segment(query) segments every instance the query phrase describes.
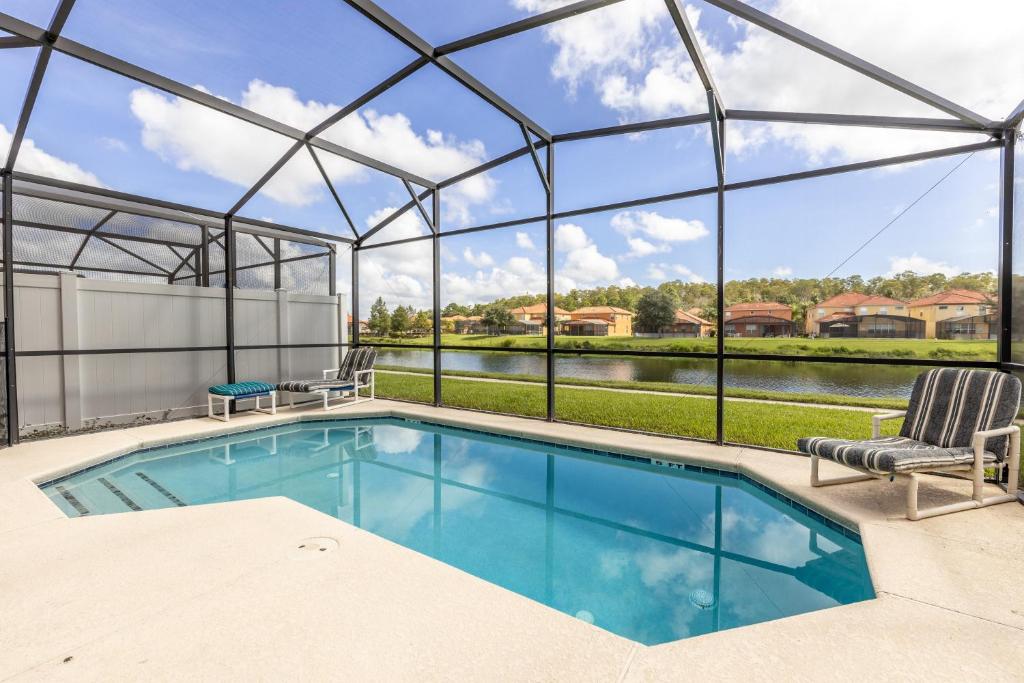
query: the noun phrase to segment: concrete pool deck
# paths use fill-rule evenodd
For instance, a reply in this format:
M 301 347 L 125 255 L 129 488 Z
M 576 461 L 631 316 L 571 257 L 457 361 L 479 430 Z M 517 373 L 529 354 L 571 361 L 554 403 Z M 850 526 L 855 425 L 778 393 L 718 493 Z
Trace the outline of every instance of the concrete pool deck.
M 637 681 L 660 680 L 862 680 L 866 678 L 1020 680 L 1024 672 L 1024 506 L 1013 503 L 916 522 L 903 520 L 903 484 L 876 481 L 812 490 L 807 458 L 749 448 L 728 447 L 509 417 L 379 400 L 327 413 L 310 407 L 273 415 L 242 413 L 227 423 L 196 419 L 26 443 L 0 452 L 0 680 L 251 680 L 288 679 Z M 878 599 L 649 647 L 629 641 L 287 499 L 279 497 L 200 506 L 68 519 L 33 483 L 146 446 L 305 419 L 361 416 L 396 415 L 740 471 L 861 532 Z M 932 477 L 920 489 L 923 506 L 967 496 L 970 483 Z M 298 549 L 306 539 L 320 539 L 327 552 Z

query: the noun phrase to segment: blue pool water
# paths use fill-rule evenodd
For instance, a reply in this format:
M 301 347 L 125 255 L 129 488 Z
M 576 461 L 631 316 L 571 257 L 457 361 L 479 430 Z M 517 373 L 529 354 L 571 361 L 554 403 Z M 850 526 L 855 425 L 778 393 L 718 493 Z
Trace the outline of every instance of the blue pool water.
M 388 418 L 301 423 L 142 451 L 43 485 L 45 491 L 70 517 L 275 496 L 285 496 L 559 610 L 636 641 L 650 645 L 874 597 L 862 549 L 855 536 L 734 474 L 655 464 L 643 460 Z

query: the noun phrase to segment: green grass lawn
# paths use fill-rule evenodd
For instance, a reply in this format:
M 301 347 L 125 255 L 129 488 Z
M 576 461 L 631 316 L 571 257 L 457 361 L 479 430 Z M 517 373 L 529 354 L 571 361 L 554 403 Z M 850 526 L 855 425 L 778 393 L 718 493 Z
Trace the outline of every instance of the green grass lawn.
M 726 352 L 777 354 L 941 359 L 958 360 L 995 360 L 996 341 L 975 341 L 900 339 L 812 339 L 805 338 L 739 339 L 730 338 L 725 341 Z M 685 352 L 715 352 L 716 339 L 609 337 L 568 337 L 558 336 L 555 345 L 562 349 L 650 350 Z M 443 345 L 510 348 L 515 349 L 544 349 L 546 342 L 543 336 L 500 336 L 444 334 L 441 340 Z M 412 345 L 431 345 L 430 337 L 405 338 L 401 339 L 362 337 L 363 342 L 398 343 Z
M 556 391 L 556 415 L 561 420 L 713 440 L 715 429 L 715 401 L 704 398 L 672 395 L 618 393 L 580 387 L 558 387 Z M 800 436 L 819 435 L 854 438 L 870 437 L 871 414 L 863 411 L 732 401 L 725 403 L 726 439 L 733 442 L 793 450 Z M 540 417 L 546 413 L 544 385 L 504 384 L 445 377 L 442 382 L 442 401 L 449 406 Z M 376 394 L 381 397 L 432 403 L 432 378 L 428 375 L 381 373 L 376 374 Z M 897 433 L 899 420 L 886 423 L 887 433 Z

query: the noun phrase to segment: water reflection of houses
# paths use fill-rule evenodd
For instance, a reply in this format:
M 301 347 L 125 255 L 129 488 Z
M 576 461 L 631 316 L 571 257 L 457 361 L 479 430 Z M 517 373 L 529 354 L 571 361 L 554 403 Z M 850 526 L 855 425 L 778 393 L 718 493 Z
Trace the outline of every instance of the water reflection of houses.
M 846 292 L 827 299 L 808 311 L 805 324 L 805 332 L 810 335 L 833 338 L 925 338 L 925 323 L 909 315 L 909 306 L 906 302 L 891 298 L 854 292 Z
M 732 337 L 789 337 L 795 335 L 796 327 L 792 319 L 792 307 L 776 302 L 736 303 L 726 308 L 724 324 L 725 335 Z

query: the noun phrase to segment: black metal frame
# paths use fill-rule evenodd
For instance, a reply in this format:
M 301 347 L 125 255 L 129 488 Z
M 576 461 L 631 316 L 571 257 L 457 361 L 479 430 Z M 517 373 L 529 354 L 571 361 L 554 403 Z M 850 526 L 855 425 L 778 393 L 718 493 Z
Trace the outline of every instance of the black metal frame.
M 1020 370 L 1011 360 L 1014 137 L 1024 117 L 1024 101 L 1004 121 L 993 121 L 736 0 L 706 0 L 715 6 L 948 114 L 949 118 L 898 117 L 736 110 L 726 108 L 680 0 L 665 0 L 666 8 L 707 94 L 708 113 L 553 134 L 453 62 L 447 55 L 621 2 L 617 0 L 583 0 L 435 47 L 370 0 L 344 0 L 347 4 L 415 52 L 418 57 L 313 128 L 304 132 L 59 35 L 75 2 L 62 0 L 46 29 L 0 12 L 0 28 L 12 36 L 0 40 L 0 49 L 40 47 L 4 168 L 0 172 L 3 182 L 3 253 L 14 255 L 13 227 L 25 223 L 12 219 L 13 196 L 18 193 L 107 209 L 108 215 L 89 231 L 28 223 L 32 227 L 84 234 L 83 242 L 69 266 L 76 270 L 103 270 L 78 266 L 78 259 L 90 238 L 103 239 L 154 269 L 131 273 L 209 286 L 211 241 L 225 249 L 226 311 L 226 346 L 196 348 L 228 352 L 229 380 L 234 380 L 233 359 L 236 349 L 233 337 L 233 287 L 238 270 L 274 265 L 276 288 L 281 285 L 281 263 L 328 254 L 331 274 L 330 293 L 335 293 L 335 242 L 351 244 L 352 346 L 359 346 L 359 256 L 361 251 L 432 239 L 434 332 L 431 346 L 434 358 L 434 404 L 442 405 L 440 351 L 461 349 L 545 353 L 547 360 L 547 420 L 556 420 L 554 359 L 557 354 L 648 355 L 714 359 L 717 365 L 716 442 L 724 443 L 724 366 L 731 359 L 794 362 L 869 363 L 883 365 L 950 365 Z M 724 344 L 724 250 L 725 212 L 728 193 L 749 188 L 973 152 L 1001 147 L 1000 250 L 998 272 L 1001 322 L 997 360 L 965 363 L 934 360 L 800 356 L 727 353 Z M 289 149 L 227 212 L 223 212 L 21 173 L 14 166 L 53 50 L 292 139 Z M 714 353 L 576 351 L 557 347 L 554 336 L 554 222 L 563 218 L 648 205 L 706 195 L 716 195 L 717 343 Z M 325 130 L 429 64 L 441 70 L 519 125 L 525 146 L 445 180 L 435 182 L 319 137 Z M 544 349 L 485 349 L 440 343 L 440 251 L 442 238 L 541 222 L 546 226 L 547 331 Z M 713 186 L 558 212 L 554 208 L 554 145 L 606 136 L 709 124 L 717 179 Z M 727 120 L 858 126 L 983 134 L 992 138 L 986 142 L 739 182 L 727 183 L 725 164 L 725 125 Z M 442 189 L 526 155 L 531 157 L 547 200 L 544 215 L 445 231 L 441 227 L 440 194 Z M 339 227 L 353 237 L 316 232 L 237 216 L 246 203 L 302 148 L 310 154 L 340 211 Z M 361 235 L 323 166 L 317 151 L 334 154 L 401 179 L 412 199 Z M 99 232 L 117 212 L 161 218 L 195 226 L 201 233 L 195 245 Z M 17 352 L 14 343 L 13 271 L 19 266 L 54 266 L 13 261 L 4 271 L 8 343 L 6 349 L 9 443 L 17 442 L 16 356 L 60 354 L 64 352 Z M 272 262 L 242 266 L 235 264 L 235 232 L 245 232 L 273 239 Z M 431 230 L 422 236 L 390 241 L 366 242 L 403 214 L 415 208 Z M 132 242 L 161 242 L 181 261 L 172 272 L 129 250 Z M 281 239 L 325 245 L 325 254 L 281 259 Z M 75 353 L 115 353 L 133 350 L 100 350 Z M 432 196 L 432 211 L 428 212 L 421 201 Z M 412 183 L 427 189 L 417 194 Z M 214 225 L 224 232 L 210 234 Z

